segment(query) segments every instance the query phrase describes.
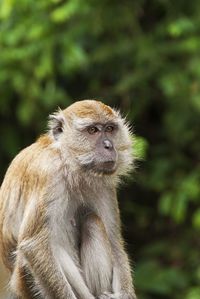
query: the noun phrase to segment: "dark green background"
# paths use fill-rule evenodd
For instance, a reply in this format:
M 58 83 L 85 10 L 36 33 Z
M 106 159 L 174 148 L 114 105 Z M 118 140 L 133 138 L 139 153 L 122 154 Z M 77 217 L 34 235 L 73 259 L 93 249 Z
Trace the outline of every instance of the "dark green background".
M 38 0 L 1 0 L 0 5 L 0 174 L 1 181 L 9 163 L 19 150 L 33 142 L 38 135 L 45 130 L 47 116 L 59 106 L 63 109 L 77 99 L 92 98 L 102 99 L 106 103 L 120 109 L 133 125 L 136 136 L 137 154 L 143 158 L 136 162 L 136 169 L 131 178 L 119 193 L 125 237 L 133 263 L 136 289 L 139 299 L 200 299 L 200 293 L 200 134 L 200 2 L 196 0 L 192 1 L 146 0 L 131 1 L 97 0 Z

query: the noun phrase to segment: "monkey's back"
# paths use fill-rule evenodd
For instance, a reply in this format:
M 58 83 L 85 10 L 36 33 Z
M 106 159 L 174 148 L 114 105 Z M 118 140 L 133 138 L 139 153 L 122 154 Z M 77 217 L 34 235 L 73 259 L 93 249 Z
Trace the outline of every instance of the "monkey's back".
M 0 251 L 4 263 L 8 269 L 12 271 L 14 260 L 15 262 L 15 253 L 17 246 L 21 223 L 24 215 L 25 208 L 33 196 L 40 198 L 39 194 L 44 193 L 47 183 L 47 178 L 51 177 L 50 172 L 53 176 L 53 166 L 55 158 L 59 159 L 56 149 L 51 149 L 51 140 L 46 134 L 38 139 L 38 141 L 21 151 L 14 159 L 11 163 L 7 171 L 0 190 Z

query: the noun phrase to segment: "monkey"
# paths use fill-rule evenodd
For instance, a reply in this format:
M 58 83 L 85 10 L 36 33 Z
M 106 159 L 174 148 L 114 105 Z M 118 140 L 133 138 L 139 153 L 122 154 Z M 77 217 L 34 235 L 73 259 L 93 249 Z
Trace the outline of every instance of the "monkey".
M 126 252 L 122 236 L 120 215 L 117 198 L 117 189 L 122 177 L 130 173 L 133 167 L 132 138 L 130 127 L 118 111 L 97 100 L 82 100 L 73 103 L 64 110 L 60 109 L 49 116 L 48 130 L 31 145 L 21 151 L 13 160 L 7 171 L 0 190 L 0 250 L 3 262 L 10 272 L 10 281 L 9 286 L 12 298 L 21 299 L 136 299 L 128 256 Z

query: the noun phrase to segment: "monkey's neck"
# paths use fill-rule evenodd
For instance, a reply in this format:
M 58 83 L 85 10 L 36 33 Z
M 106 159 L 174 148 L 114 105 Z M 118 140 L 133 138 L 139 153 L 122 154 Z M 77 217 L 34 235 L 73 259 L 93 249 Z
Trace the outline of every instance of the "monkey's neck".
M 79 174 L 78 175 L 76 171 L 69 171 L 65 172 L 65 181 L 67 188 L 67 189 L 71 189 L 72 191 L 79 192 L 84 192 L 85 190 L 89 190 L 94 192 L 95 193 L 102 192 L 102 190 L 107 189 L 116 189 L 117 185 L 119 184 L 120 180 L 118 176 L 114 174 L 112 175 L 98 175 L 93 173 L 79 172 Z

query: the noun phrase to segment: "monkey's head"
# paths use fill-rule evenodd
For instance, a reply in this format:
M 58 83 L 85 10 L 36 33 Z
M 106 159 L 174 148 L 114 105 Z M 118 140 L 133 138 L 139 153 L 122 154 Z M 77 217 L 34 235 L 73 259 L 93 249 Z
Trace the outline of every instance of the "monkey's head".
M 131 134 L 127 125 L 119 113 L 101 102 L 93 100 L 84 100 L 82 101 L 76 102 L 64 110 L 61 110 L 50 116 L 50 132 L 56 146 L 60 149 L 61 155 L 65 163 L 73 170 L 80 170 L 84 172 L 88 175 L 123 175 L 129 171 L 132 163 L 132 149 Z

